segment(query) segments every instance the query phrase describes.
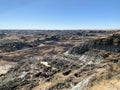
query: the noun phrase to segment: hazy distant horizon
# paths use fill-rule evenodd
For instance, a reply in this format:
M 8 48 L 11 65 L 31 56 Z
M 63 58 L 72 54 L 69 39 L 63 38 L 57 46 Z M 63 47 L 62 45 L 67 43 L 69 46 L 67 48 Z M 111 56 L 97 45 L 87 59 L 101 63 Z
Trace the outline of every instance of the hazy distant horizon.
M 65 30 L 120 30 L 120 29 L 0 29 L 1 30 L 62 30 L 60 31 Z

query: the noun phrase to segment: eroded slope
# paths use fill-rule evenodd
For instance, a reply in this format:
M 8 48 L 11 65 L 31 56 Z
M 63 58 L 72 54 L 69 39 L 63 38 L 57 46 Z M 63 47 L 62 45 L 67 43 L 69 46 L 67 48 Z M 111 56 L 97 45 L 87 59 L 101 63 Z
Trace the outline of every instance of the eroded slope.
M 104 84 L 104 90 L 108 89 L 112 89 L 119 90 L 120 88 L 120 60 L 119 47 L 120 49 L 120 34 L 114 34 L 113 36 L 102 39 L 93 40 L 93 41 L 86 42 L 77 46 L 75 46 L 72 48 L 67 52 L 63 54 L 53 55 L 52 56 L 48 55 L 44 56 L 45 57 L 38 56 L 32 57 L 34 58 L 24 59 L 17 63 L 17 65 L 9 70 L 8 73 L 0 77 L 0 90 L 94 90 L 98 89 L 99 90 Z

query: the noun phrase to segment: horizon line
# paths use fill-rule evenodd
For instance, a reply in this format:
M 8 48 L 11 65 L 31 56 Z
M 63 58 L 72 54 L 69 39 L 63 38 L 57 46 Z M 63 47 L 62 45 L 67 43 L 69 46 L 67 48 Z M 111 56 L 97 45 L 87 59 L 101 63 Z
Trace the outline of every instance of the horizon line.
M 120 30 L 120 28 L 116 29 L 118 28 L 114 29 L 110 29 L 108 28 L 104 29 L 100 29 L 96 28 L 97 29 L 93 28 L 95 29 L 86 29 L 88 28 L 84 29 L 22 29 L 24 28 L 20 29 L 16 28 L 17 29 L 0 29 L 1 30 Z

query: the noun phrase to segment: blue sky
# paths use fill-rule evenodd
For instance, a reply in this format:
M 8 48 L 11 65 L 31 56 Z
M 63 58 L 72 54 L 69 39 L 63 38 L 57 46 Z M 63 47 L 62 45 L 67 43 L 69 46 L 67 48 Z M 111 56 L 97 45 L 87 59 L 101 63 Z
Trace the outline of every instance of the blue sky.
M 116 29 L 120 28 L 120 0 L 0 0 L 0 29 Z

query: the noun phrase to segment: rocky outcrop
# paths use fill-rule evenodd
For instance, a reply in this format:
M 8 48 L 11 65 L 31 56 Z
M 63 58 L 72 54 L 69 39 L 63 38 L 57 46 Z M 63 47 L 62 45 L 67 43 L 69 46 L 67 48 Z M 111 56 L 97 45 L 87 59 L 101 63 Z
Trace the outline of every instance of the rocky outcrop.
M 54 36 L 52 36 L 45 38 L 45 41 L 59 41 L 59 36 L 58 38 L 55 34 Z
M 49 67 L 43 64 L 43 62 L 42 64 L 40 60 L 32 59 L 28 59 L 30 60 L 24 60 L 20 61 L 17 65 L 8 72 L 4 77 L 0 78 L 1 83 L 0 84 L 0 90 L 14 90 L 18 89 L 21 90 L 23 88 L 25 90 L 31 90 L 31 88 L 35 87 L 39 82 L 41 80 L 45 78 L 48 78 L 52 76 L 59 71 L 56 69 L 51 68 L 53 67 Z
M 115 52 L 119 53 L 120 51 L 120 34 L 115 34 L 111 36 L 106 38 L 98 39 L 86 42 L 79 45 L 75 46 L 69 50 L 69 53 L 72 54 L 83 54 L 88 51 L 95 49 L 99 51 L 99 50 L 103 50 L 111 52 Z
M 39 39 L 35 40 L 32 42 L 14 42 L 8 43 L 10 42 L 3 44 L 0 45 L 0 50 L 3 52 L 10 52 L 23 49 L 25 48 L 29 48 L 36 47 L 40 45 L 42 41 L 41 42 Z
M 19 50 L 24 48 L 33 47 L 33 46 L 27 43 L 19 42 L 13 42 L 11 43 L 2 44 L 4 45 L 0 46 L 0 50 L 3 52 L 9 52 Z

